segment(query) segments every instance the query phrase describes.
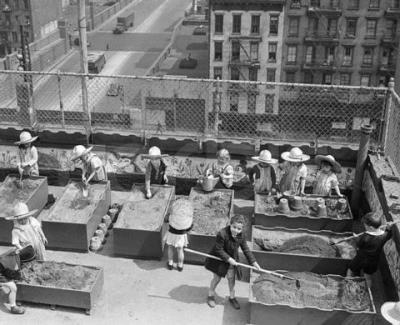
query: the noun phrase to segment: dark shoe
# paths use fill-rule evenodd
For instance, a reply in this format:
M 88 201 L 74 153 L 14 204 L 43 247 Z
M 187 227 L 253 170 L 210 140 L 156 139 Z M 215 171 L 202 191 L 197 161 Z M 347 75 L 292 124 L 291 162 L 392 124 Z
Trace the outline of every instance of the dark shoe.
M 13 306 L 12 306 L 10 310 L 11 313 L 14 314 L 23 314 L 25 313 L 25 309 L 23 307 Z
M 183 270 L 183 266 L 177 266 L 177 270 L 180 272 L 184 271 Z
M 169 270 L 173 270 L 173 264 L 169 264 L 169 262 L 167 262 L 167 269 Z
M 216 305 L 215 297 L 213 296 L 208 296 L 207 299 L 207 304 L 210 306 L 208 307 L 214 308 Z
M 236 299 L 237 298 L 229 298 L 229 301 L 234 308 L 238 310 L 240 309 L 240 305 Z

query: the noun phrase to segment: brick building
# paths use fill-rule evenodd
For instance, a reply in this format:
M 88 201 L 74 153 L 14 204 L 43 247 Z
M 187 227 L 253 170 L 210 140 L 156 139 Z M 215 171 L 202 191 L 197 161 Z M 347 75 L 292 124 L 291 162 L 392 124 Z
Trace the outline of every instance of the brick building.
M 24 25 L 25 36 L 28 42 L 33 42 L 46 36 L 57 30 L 57 20 L 62 16 L 61 0 L 0 0 L 0 56 L 16 50 L 20 47 L 21 42 L 20 25 Z
M 281 68 L 283 25 L 283 18 L 284 0 L 209 0 L 209 42 L 210 46 L 209 59 L 209 78 L 220 79 L 258 81 L 280 81 Z M 244 87 L 237 84 L 229 86 L 228 92 L 222 91 L 221 110 L 225 111 L 245 113 L 262 113 L 267 110 L 271 110 L 277 105 L 276 101 L 278 96 L 274 96 L 274 89 L 270 90 L 271 94 L 261 96 L 256 88 Z
M 386 84 L 389 78 L 394 75 L 395 71 L 399 34 L 400 0 L 287 0 L 285 10 L 284 38 L 281 81 L 288 82 L 374 86 Z

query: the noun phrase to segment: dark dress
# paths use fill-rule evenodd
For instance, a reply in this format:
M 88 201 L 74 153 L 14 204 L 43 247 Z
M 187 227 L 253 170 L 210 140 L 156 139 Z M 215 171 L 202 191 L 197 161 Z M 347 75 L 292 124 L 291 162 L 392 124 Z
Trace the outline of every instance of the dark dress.
M 164 185 L 165 183 L 164 177 L 166 170 L 166 166 L 162 159 L 161 161 L 160 159 L 160 165 L 158 169 L 158 171 L 151 162 L 149 162 L 150 174 L 150 183 L 153 184 Z
M 262 188 L 261 191 L 258 189 L 257 190 L 258 184 L 255 184 L 255 191 L 258 192 L 266 192 L 270 193 L 272 189 L 272 188 L 276 188 L 276 173 L 273 167 L 269 166 L 264 168 L 265 174 L 264 176 L 267 178 L 261 183 L 263 184 L 265 188 Z M 260 180 L 261 174 L 260 166 L 257 164 L 252 167 L 249 171 L 249 178 L 251 183 L 257 182 L 257 180 Z
M 250 250 L 244 237 L 243 233 L 238 234 L 234 239 L 231 233 L 230 226 L 227 226 L 219 231 L 216 237 L 216 242 L 209 254 L 219 257 L 224 261 L 220 261 L 210 258 L 206 258 L 205 264 L 205 268 L 221 277 L 225 277 L 227 273 L 230 266 L 228 262 L 229 258 L 231 257 L 237 261 L 239 260 L 239 248 L 240 246 L 247 259 L 250 265 L 256 261 L 254 256 Z M 240 280 L 240 272 L 238 268 L 238 277 Z
M 350 263 L 349 267 L 354 274 L 354 275 L 359 276 L 362 270 L 367 274 L 372 274 L 377 271 L 379 262 L 379 258 L 383 249 L 384 244 L 391 238 L 392 233 L 391 228 L 387 228 L 382 235 L 376 236 L 366 233 L 360 236 L 357 242 L 357 253 L 354 259 Z

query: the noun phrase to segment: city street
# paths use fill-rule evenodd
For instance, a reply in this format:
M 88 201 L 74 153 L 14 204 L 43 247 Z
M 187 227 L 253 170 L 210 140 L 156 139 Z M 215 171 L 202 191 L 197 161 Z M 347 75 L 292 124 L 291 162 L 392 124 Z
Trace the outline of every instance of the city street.
M 100 75 L 143 75 L 160 54 L 170 40 L 172 31 L 174 27 L 184 15 L 184 10 L 191 4 L 190 0 L 140 0 L 125 8 L 123 12 L 135 11 L 135 19 L 134 26 L 124 33 L 117 35 L 111 33 L 116 24 L 116 16 L 108 20 L 95 31 L 88 33 L 88 51 L 105 51 L 106 63 Z M 119 96 L 111 97 L 105 95 L 113 79 L 99 78 L 88 80 L 89 104 L 93 112 L 119 112 L 122 106 Z M 59 92 L 55 76 L 41 82 L 35 91 L 35 106 L 47 110 L 58 110 L 60 105 L 59 98 L 55 94 Z M 81 110 L 81 87 L 80 80 L 75 77 L 62 78 L 61 91 L 65 111 Z M 51 71 L 79 72 L 80 68 L 78 48 L 73 54 Z

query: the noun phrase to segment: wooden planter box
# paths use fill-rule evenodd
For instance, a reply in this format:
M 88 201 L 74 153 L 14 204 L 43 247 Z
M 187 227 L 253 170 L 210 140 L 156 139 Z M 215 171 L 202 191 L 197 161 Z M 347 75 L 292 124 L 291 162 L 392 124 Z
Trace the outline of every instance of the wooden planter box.
M 189 238 L 189 246 L 191 249 L 206 253 L 209 253 L 215 243 L 215 240 L 217 232 L 229 223 L 230 219 L 233 215 L 233 207 L 234 191 L 229 189 L 217 189 L 211 192 L 205 192 L 201 189 L 197 187 L 193 187 L 188 198 L 194 203 L 195 207 L 194 224 L 193 229 L 190 233 Z M 196 230 L 196 219 L 203 221 L 207 218 L 204 214 L 207 209 L 207 206 L 199 206 L 196 210 L 196 202 L 199 202 L 198 198 L 204 197 L 201 199 L 206 201 L 207 197 L 211 197 L 217 193 L 221 193 L 229 196 L 230 198 L 226 215 L 226 220 L 219 225 L 214 227 L 212 233 L 208 233 L 206 234 Z M 185 253 L 185 263 L 200 264 L 204 264 L 205 258 L 191 253 Z
M 91 269 L 97 272 L 97 273 L 94 283 L 89 290 L 81 290 L 61 288 L 29 284 L 21 282 L 17 282 L 17 300 L 20 301 L 32 303 L 48 304 L 53 309 L 57 306 L 61 306 L 79 308 L 85 310 L 86 314 L 90 314 L 91 309 L 94 307 L 96 302 L 102 291 L 104 280 L 104 273 L 102 268 L 98 267 L 71 264 L 65 263 L 70 266 L 80 266 Z
M 328 246 L 330 240 L 338 241 L 352 235 L 352 233 L 337 233 L 329 231 L 314 231 L 302 229 L 270 228 L 259 226 L 253 226 L 252 237 L 252 251 L 261 267 L 270 270 L 281 270 L 296 271 L 300 272 L 307 271 L 319 274 L 333 274 L 345 276 L 350 262 L 356 253 L 356 248 L 353 241 L 349 241 L 341 243 L 336 246 L 341 257 L 319 256 L 300 253 L 293 253 L 274 251 L 270 251 L 262 250 L 255 242 L 255 238 L 266 238 L 272 243 L 282 244 L 288 240 L 303 236 L 308 236 L 324 240 Z
M 13 222 L 5 220 L 4 217 L 9 216 L 13 214 L 15 204 L 21 201 L 27 204 L 30 210 L 37 209 L 40 211 L 46 205 L 48 198 L 48 190 L 47 177 L 38 176 L 24 177 L 23 182 L 24 186 L 22 190 L 17 188 L 15 184 L 19 182 L 19 175 L 8 175 L 0 186 L 0 204 L 1 208 L 0 215 L 0 244 L 11 244 L 11 233 L 13 226 Z M 28 186 L 33 183 L 38 186 L 30 188 Z
M 113 235 L 114 239 L 114 251 L 115 255 L 129 257 L 147 259 L 161 259 L 163 255 L 162 228 L 165 219 L 169 211 L 171 203 L 175 197 L 175 186 L 151 185 L 151 190 L 154 196 L 150 199 L 146 199 L 144 184 L 134 184 L 132 188 L 130 196 L 124 204 L 122 209 L 119 214 L 117 221 L 114 225 Z
M 317 217 L 310 208 L 308 213 L 304 214 L 304 211 L 291 211 L 287 214 L 284 214 L 277 211 L 278 205 L 277 203 L 266 203 L 267 200 L 271 200 L 271 198 L 263 194 L 255 194 L 255 224 L 267 227 L 282 227 L 292 229 L 326 230 L 330 230 L 336 232 L 346 232 L 352 230 L 353 217 L 347 200 L 347 209 L 345 213 L 337 213 L 337 217 L 330 216 L 328 207 L 328 217 Z M 326 200 L 336 200 L 340 197 L 324 197 L 312 195 L 310 195 L 303 197 L 304 205 L 311 206 L 315 203 L 317 198 L 323 198 Z M 331 212 L 336 213 L 333 209 Z M 274 196 L 272 198 L 276 199 Z
M 355 311 L 348 309 L 326 309 L 318 308 L 313 306 L 301 308 L 287 304 L 278 303 L 274 304 L 267 304 L 259 301 L 254 297 L 252 288 L 253 282 L 257 277 L 251 270 L 250 290 L 249 294 L 250 312 L 250 323 L 256 325 L 288 325 L 299 324 L 316 325 L 339 324 L 344 325 L 367 324 L 373 324 L 373 320 L 375 319 L 376 313 L 371 292 L 368 287 L 364 278 L 354 278 L 348 279 L 335 275 L 326 275 L 330 278 L 342 279 L 344 281 L 354 281 L 364 283 L 368 291 L 368 302 L 369 308 L 365 311 Z M 293 290 L 302 290 L 297 288 L 293 282 Z
M 107 213 L 111 201 L 110 182 L 90 184 L 89 189 L 89 196 L 87 199 L 83 198 L 79 183 L 71 181 L 66 187 L 63 194 L 51 208 L 48 215 L 43 217 L 42 222 L 42 228 L 48 240 L 47 248 L 58 250 L 79 251 L 88 251 L 90 240 L 98 226 L 102 218 Z

